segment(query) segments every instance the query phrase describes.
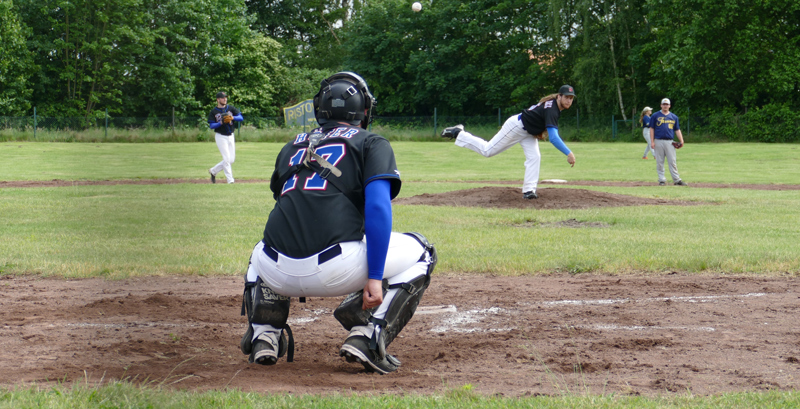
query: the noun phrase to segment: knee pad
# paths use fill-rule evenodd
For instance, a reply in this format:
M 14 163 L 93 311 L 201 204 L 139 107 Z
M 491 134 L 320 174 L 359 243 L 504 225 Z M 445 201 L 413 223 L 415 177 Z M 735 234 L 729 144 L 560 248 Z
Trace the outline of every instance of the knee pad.
M 373 313 L 378 307 L 367 310 L 362 309 L 363 305 L 363 290 L 359 290 L 348 295 L 334 311 L 334 316 L 348 332 L 355 326 L 367 326 L 371 321 Z M 388 286 L 387 280 L 383 280 L 383 295 L 385 296 Z
M 250 354 L 252 350 L 253 324 L 269 325 L 281 329 L 279 357 L 287 351 L 285 345 L 288 344 L 288 362 L 293 362 L 294 342 L 291 330 L 287 324 L 290 306 L 290 298 L 276 293 L 262 281 L 260 277 L 254 282 L 245 282 L 241 315 L 246 315 L 248 319 L 248 327 L 240 343 L 240 348 L 244 354 Z M 288 343 L 285 336 L 284 330 L 288 333 Z
M 422 245 L 429 256 L 430 260 L 427 275 L 430 276 L 434 269 L 438 261 L 438 256 L 434 245 L 428 241 L 425 236 L 417 232 L 408 232 L 403 234 L 413 237 Z M 420 261 L 424 261 L 424 254 L 420 257 Z
M 262 281 L 260 276 L 255 283 L 246 283 L 243 298 L 243 303 L 242 316 L 246 313 L 249 323 L 254 324 L 263 324 L 270 325 L 276 328 L 284 328 L 288 319 L 290 304 L 290 298 L 276 293 Z

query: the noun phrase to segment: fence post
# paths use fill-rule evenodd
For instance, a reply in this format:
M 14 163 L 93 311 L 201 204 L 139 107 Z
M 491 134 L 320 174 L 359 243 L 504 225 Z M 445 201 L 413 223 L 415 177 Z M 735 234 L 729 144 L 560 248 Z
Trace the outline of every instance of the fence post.
M 34 121 L 34 139 L 36 139 L 37 127 L 37 118 L 36 107 L 34 107 L 34 113 L 33 117 Z
M 172 108 L 172 130 L 173 136 L 175 133 L 175 110 L 173 106 Z
M 435 106 L 434 111 L 434 130 L 433 136 L 435 137 L 437 133 L 437 109 Z
M 502 126 L 501 119 L 501 108 L 498 108 L 498 127 L 500 127 Z
M 615 117 L 612 113 L 612 139 L 615 139 L 616 135 L 616 124 Z
M 578 107 L 576 110 L 576 125 L 578 133 L 580 130 L 580 123 L 579 119 L 580 117 L 579 115 L 580 111 Z
M 104 126 L 105 132 L 105 138 L 107 139 L 108 120 L 108 110 L 106 107 L 105 112 L 105 128 Z

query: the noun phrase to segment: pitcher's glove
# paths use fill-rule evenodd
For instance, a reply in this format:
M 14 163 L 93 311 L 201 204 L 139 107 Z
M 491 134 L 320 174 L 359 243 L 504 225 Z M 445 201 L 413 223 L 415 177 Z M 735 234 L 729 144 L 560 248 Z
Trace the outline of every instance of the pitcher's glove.
M 230 111 L 227 111 L 222 117 L 222 122 L 225 124 L 229 124 L 233 122 L 233 116 Z
M 672 144 L 675 149 L 680 149 L 683 145 L 683 144 L 677 141 L 672 142 Z

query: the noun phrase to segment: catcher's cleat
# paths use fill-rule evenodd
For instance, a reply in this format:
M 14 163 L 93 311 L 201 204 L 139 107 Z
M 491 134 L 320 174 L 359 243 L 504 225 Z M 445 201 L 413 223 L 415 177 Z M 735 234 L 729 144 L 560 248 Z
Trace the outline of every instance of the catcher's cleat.
M 659 181 L 659 186 L 665 186 L 666 184 L 666 182 L 664 181 Z
M 262 365 L 272 365 L 276 364 L 279 357 L 283 356 L 286 352 L 286 346 L 287 340 L 283 333 L 280 334 L 280 342 L 275 339 L 275 334 L 268 333 L 261 333 L 252 344 L 252 350 L 249 361 L 251 363 L 256 363 Z
M 399 360 L 387 353 L 382 359 L 379 355 L 378 352 L 369 348 L 370 343 L 370 339 L 362 335 L 348 337 L 340 350 L 340 356 L 345 357 L 346 361 L 350 363 L 361 363 L 367 372 L 376 372 L 382 375 L 395 371 L 399 368 L 401 364 Z
M 216 183 L 216 179 L 215 175 L 211 172 L 211 169 L 209 169 L 208 172 L 210 175 L 210 179 L 212 184 Z
M 681 180 L 680 180 L 676 182 L 675 181 L 674 185 L 679 186 L 688 186 L 688 184 Z
M 442 137 L 451 139 L 455 139 L 462 130 L 464 130 L 464 126 L 460 124 L 452 127 L 448 127 L 443 130 L 441 134 Z
M 523 192 L 523 198 L 526 199 L 538 199 L 538 194 L 534 191 Z

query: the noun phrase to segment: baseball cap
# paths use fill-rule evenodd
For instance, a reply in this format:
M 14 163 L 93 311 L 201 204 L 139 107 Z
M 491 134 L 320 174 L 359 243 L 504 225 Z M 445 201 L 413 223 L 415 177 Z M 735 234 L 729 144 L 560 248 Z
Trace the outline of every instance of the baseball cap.
M 226 98 L 228 97 L 226 93 L 224 92 L 219 92 L 216 94 L 216 98 Z
M 663 100 L 662 98 L 661 104 L 670 104 L 671 106 L 670 100 L 668 98 L 664 98 Z
M 575 95 L 573 86 L 568 85 L 564 85 L 562 86 L 561 86 L 558 93 L 562 95 L 568 95 L 573 96 Z

